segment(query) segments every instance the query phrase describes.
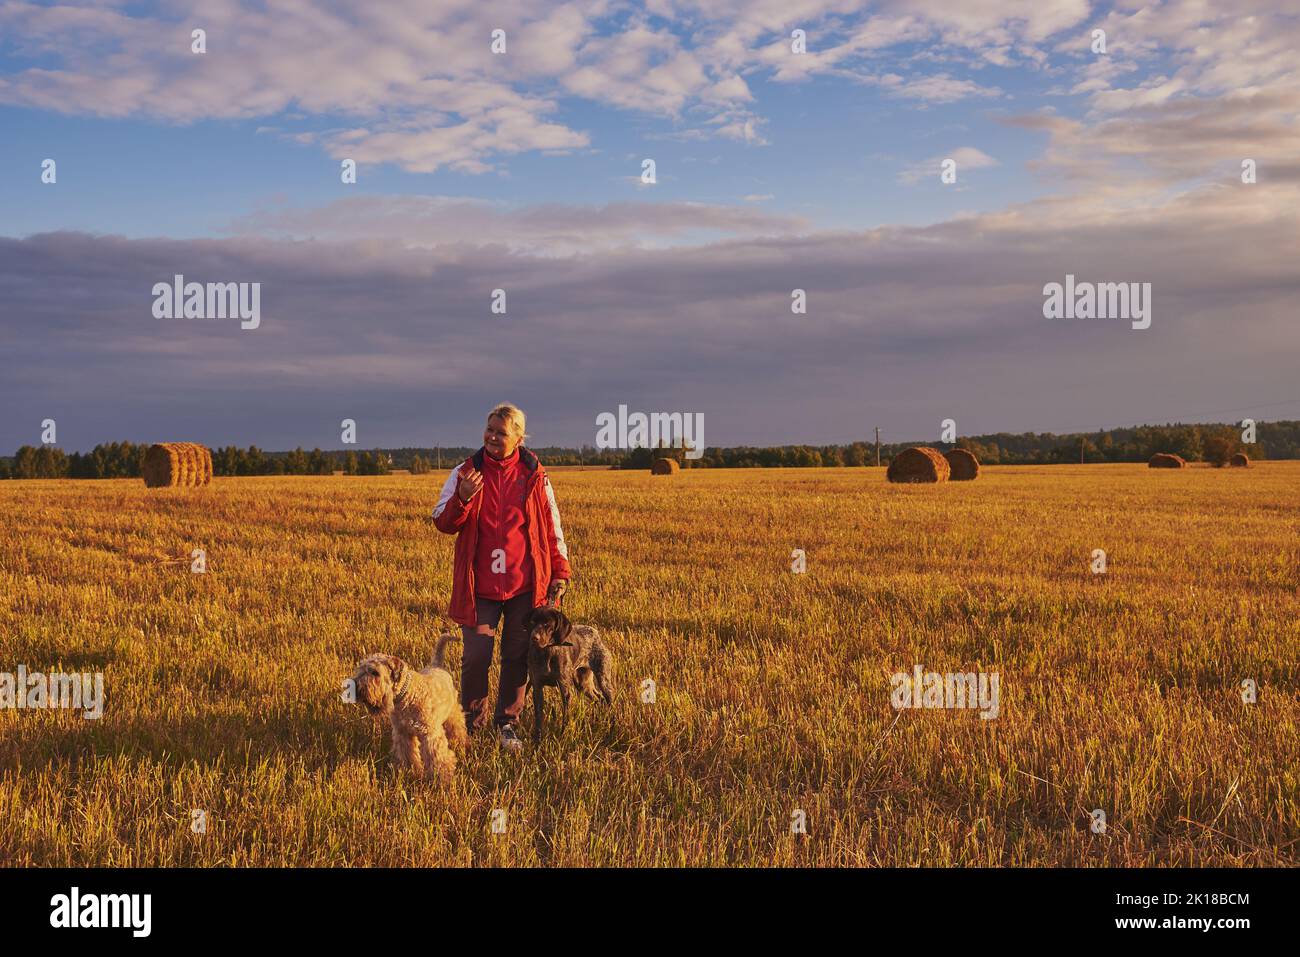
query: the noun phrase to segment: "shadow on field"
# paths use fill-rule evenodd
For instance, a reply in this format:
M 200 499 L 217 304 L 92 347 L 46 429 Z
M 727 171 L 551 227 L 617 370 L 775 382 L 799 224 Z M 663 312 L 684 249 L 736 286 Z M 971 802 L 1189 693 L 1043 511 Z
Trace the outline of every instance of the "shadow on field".
M 11 662 L 28 662 L 29 672 L 103 672 L 109 664 L 119 659 L 119 652 L 115 646 L 75 648 L 60 647 L 55 639 L 30 638 L 25 640 L 16 640 L 12 646 L 6 649 L 6 657 Z M 9 671 L 15 670 L 11 664 Z
M 676 640 L 690 640 L 698 642 L 704 647 L 725 648 L 736 645 L 748 647 L 766 644 L 782 645 L 792 639 L 792 632 L 785 624 L 767 617 L 754 617 L 701 620 L 697 618 L 656 618 L 638 626 L 643 630 L 663 629 Z
M 283 760 L 313 770 L 330 770 L 344 762 L 363 757 L 385 762 L 390 748 L 388 736 L 375 730 L 370 718 L 359 711 L 315 708 L 271 709 L 252 714 L 231 709 L 180 716 L 153 715 L 134 718 L 116 718 L 110 713 L 98 720 L 88 720 L 73 712 L 17 712 L 0 738 L 0 764 L 34 766 L 66 762 L 72 765 L 101 758 L 144 756 L 167 767 L 197 764 L 206 766 L 241 761 L 245 753 L 252 762 Z

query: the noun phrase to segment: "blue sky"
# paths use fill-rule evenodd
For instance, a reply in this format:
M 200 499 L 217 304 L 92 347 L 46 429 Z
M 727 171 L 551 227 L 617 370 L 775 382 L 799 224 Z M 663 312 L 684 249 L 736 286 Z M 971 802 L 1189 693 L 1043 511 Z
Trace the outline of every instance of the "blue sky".
M 592 148 L 557 157 L 531 152 L 502 158 L 494 171 L 475 175 L 445 168 L 429 175 L 382 163 L 363 165 L 356 186 L 340 184 L 337 163 L 315 146 L 297 143 L 266 129 L 274 125 L 301 131 L 338 126 L 338 117 L 292 118 L 283 113 L 250 120 L 199 120 L 182 125 L 141 118 L 73 116 L 16 106 L 0 107 L 11 174 L 0 180 L 4 235 L 18 237 L 62 228 L 140 237 L 165 235 L 180 239 L 225 235 L 233 216 L 275 204 L 318 205 L 352 194 L 478 196 L 508 204 L 683 201 L 722 204 L 759 203 L 766 210 L 805 217 L 820 227 L 856 229 L 894 223 L 919 225 L 968 211 L 984 211 L 1045 194 L 1050 187 L 1023 165 L 1041 149 L 1042 135 L 999 123 L 1000 116 L 1068 98 L 1042 96 L 1044 77 L 1023 70 L 990 68 L 1007 96 L 972 104 L 905 104 L 873 88 L 828 77 L 794 85 L 757 80 L 751 86 L 765 108 L 764 145 L 720 139 L 682 141 L 674 135 L 695 128 L 687 118 L 644 117 L 570 97 L 560 100 L 560 116 L 569 127 L 590 133 Z M 959 190 L 940 185 L 937 170 L 924 182 L 899 184 L 900 171 L 968 145 L 998 159 L 997 166 L 959 172 Z M 652 193 L 628 181 L 646 156 L 655 158 L 660 179 Z M 45 189 L 38 174 L 47 155 L 59 161 L 58 190 Z M 16 68 L 11 56 L 0 60 L 0 70 Z
M 532 412 L 539 444 L 592 442 L 596 414 L 618 407 L 705 413 L 709 444 L 853 441 L 878 424 L 898 438 L 926 438 L 960 408 L 959 432 L 1091 429 L 1259 405 L 1262 417 L 1300 417 L 1294 381 L 1300 82 L 1293 65 L 1300 27 L 1285 5 L 1249 0 L 1223 13 L 1193 2 L 1010 0 L 1000 3 L 677 0 L 355 5 L 308 1 L 290 8 L 219 3 L 0 3 L 0 399 L 12 413 L 0 421 L 0 451 L 37 439 L 39 421 L 58 412 L 65 448 L 121 438 L 332 446 L 338 417 L 365 415 L 365 444 L 469 443 L 483 409 L 506 397 Z M 1098 281 L 1153 282 L 1157 313 L 1151 329 L 1046 322 L 1040 290 L 1069 272 Z M 266 321 L 254 332 L 217 320 L 169 323 L 151 315 L 151 285 L 179 271 L 192 280 L 262 282 Z M 511 325 L 492 324 L 486 294 L 500 285 L 511 291 Z M 793 319 L 788 295 L 807 288 L 810 314 Z M 493 57 L 487 46 L 497 25 L 507 29 L 508 53 Z M 958 183 L 940 183 L 938 162 L 958 157 Z M 340 183 L 341 158 L 358 159 L 359 183 Z M 658 184 L 637 183 L 643 157 L 656 160 Z M 207 53 L 189 52 L 191 27 L 207 29 Z M 1259 182 L 1240 182 L 1242 158 L 1258 160 Z M 40 183 L 40 162 L 57 159 L 58 183 Z M 790 51 L 791 30 L 806 30 L 808 53 Z M 1107 53 L 1089 49 L 1097 28 L 1107 31 Z

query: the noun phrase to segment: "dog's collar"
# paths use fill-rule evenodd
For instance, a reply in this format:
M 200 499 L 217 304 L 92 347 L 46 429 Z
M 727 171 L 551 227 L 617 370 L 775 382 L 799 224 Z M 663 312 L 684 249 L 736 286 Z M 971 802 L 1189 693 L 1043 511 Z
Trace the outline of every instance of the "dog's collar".
M 410 668 L 404 668 L 402 676 L 394 687 L 394 698 L 396 699 L 405 693 L 411 681 Z

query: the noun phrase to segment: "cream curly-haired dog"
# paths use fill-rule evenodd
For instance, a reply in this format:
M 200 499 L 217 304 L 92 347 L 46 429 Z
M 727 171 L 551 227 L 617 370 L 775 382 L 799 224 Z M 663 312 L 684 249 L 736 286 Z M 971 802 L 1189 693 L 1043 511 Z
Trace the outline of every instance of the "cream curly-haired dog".
M 443 634 L 437 645 L 432 666 L 418 670 L 394 655 L 372 654 L 361 660 L 352 679 L 358 703 L 363 704 L 377 720 L 388 719 L 391 725 L 394 761 L 420 775 L 431 777 L 439 770 L 448 774 L 454 771 L 456 759 L 448 744 L 464 749 L 468 741 L 466 726 L 451 676 L 442 666 L 444 648 L 456 636 Z

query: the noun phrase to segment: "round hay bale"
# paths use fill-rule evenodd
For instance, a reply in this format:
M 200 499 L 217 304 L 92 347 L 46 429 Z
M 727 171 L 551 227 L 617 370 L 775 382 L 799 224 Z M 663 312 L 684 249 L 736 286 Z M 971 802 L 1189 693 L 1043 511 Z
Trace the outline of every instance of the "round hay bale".
M 680 465 L 675 459 L 667 458 L 661 458 L 656 460 L 652 463 L 651 472 L 652 475 L 672 475 L 680 472 Z
M 142 466 L 142 476 L 147 487 L 167 487 L 173 484 L 174 478 L 178 470 L 177 466 L 178 458 L 174 445 L 166 444 L 154 444 L 146 452 Z
M 1164 453 L 1155 453 L 1148 462 L 1149 468 L 1182 468 L 1186 466 L 1186 461 L 1176 454 Z
M 980 469 L 980 463 L 973 453 L 963 448 L 955 448 L 943 454 L 950 467 L 950 480 L 955 481 L 971 481 L 978 477 Z
M 192 443 L 176 443 L 178 456 L 178 475 L 176 485 L 182 487 L 192 487 L 195 483 L 195 455 Z
M 932 483 L 948 481 L 951 469 L 947 459 L 936 450 L 928 447 L 913 447 L 905 450 L 894 457 L 890 463 L 886 475 L 888 481 L 899 483 Z
M 210 484 L 212 477 L 212 460 L 210 450 L 195 443 L 156 443 L 149 448 L 145 455 L 142 471 L 142 476 L 147 487 L 198 487 Z
M 201 444 L 190 443 L 193 457 L 194 481 L 197 486 L 204 486 L 211 483 L 213 470 L 211 451 Z
M 1237 467 L 1246 468 L 1250 467 L 1250 461 L 1248 457 L 1245 453 L 1239 452 L 1232 456 L 1229 462 L 1230 467 Z

